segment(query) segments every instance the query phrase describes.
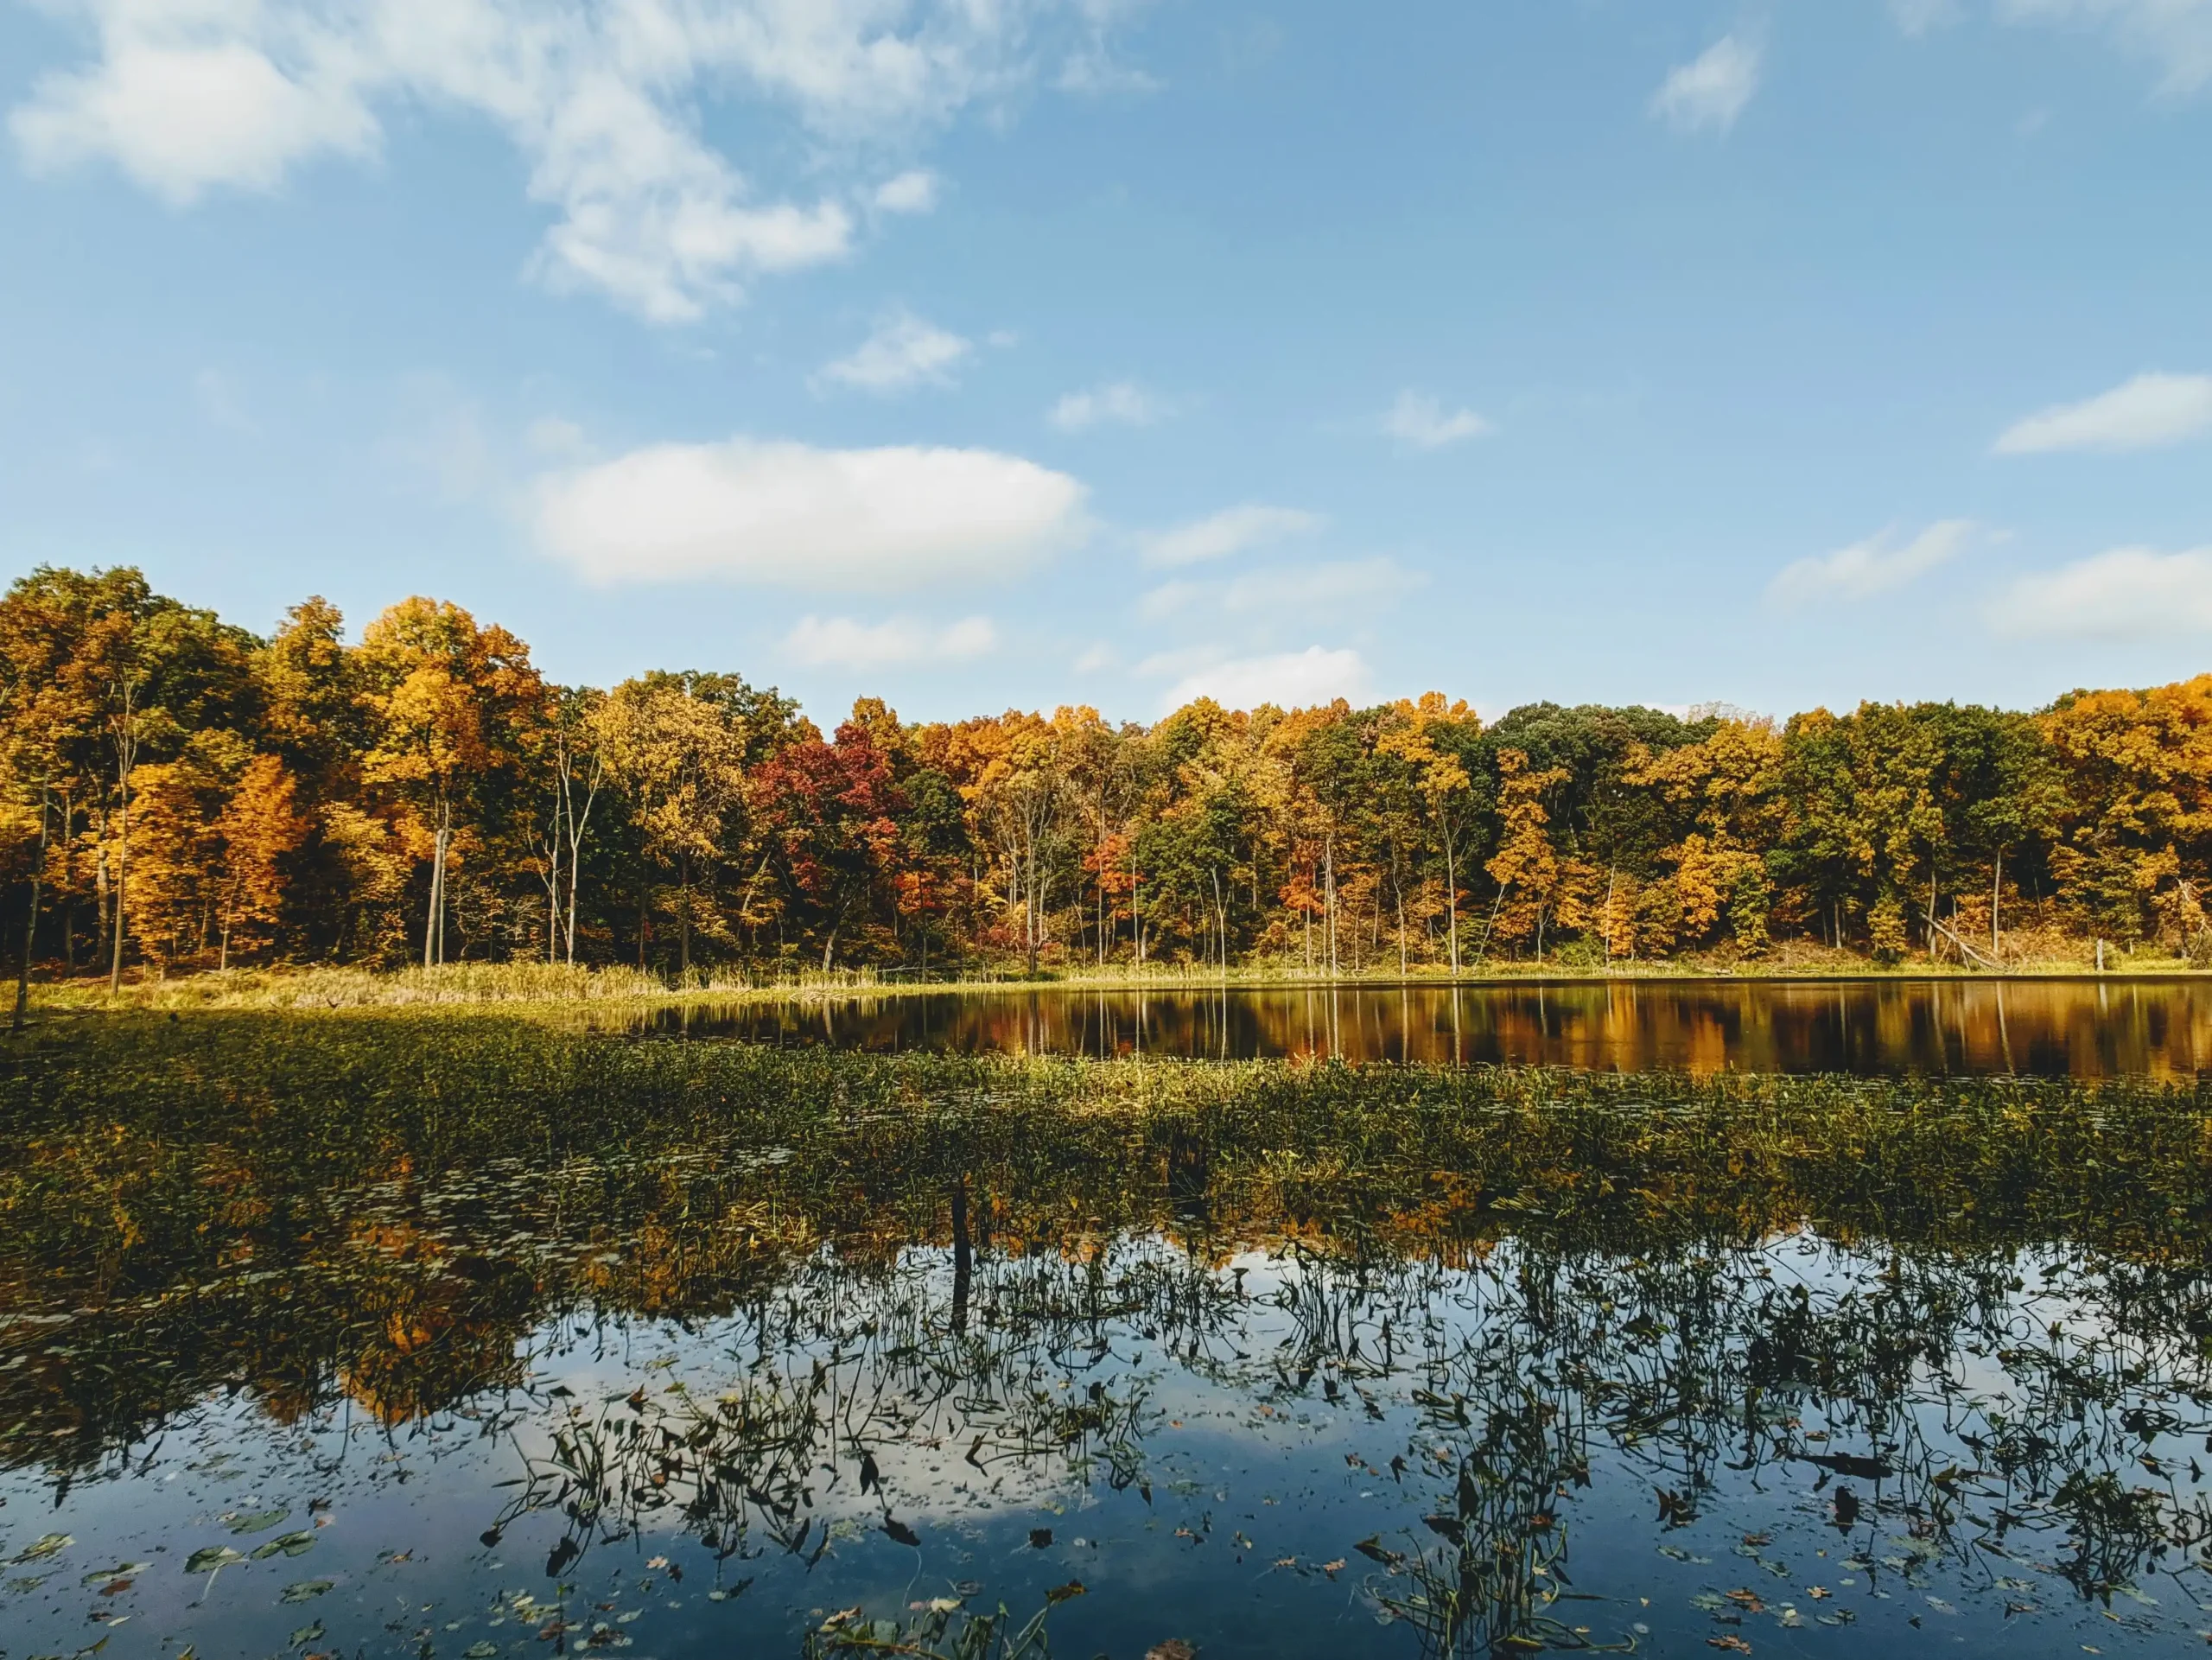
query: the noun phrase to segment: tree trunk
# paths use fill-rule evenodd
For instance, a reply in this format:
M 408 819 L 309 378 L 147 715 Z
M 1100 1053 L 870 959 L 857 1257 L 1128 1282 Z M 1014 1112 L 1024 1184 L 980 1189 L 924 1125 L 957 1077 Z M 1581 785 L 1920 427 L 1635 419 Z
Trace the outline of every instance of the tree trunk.
M 2001 896 L 2003 849 L 2000 846 L 1995 853 L 1992 894 L 1991 951 L 1993 961 L 2001 962 L 2001 949 L 1999 923 L 1999 910 Z
M 110 993 L 119 993 L 127 924 L 126 917 L 129 817 L 127 773 L 123 775 L 119 815 L 113 903 L 112 946 L 110 971 Z
M 1325 843 L 1324 873 L 1325 876 L 1325 930 L 1329 976 L 1333 980 L 1339 976 L 1339 964 L 1338 945 L 1337 900 L 1333 873 L 1333 835 Z
M 1451 971 L 1455 980 L 1461 971 L 1457 931 L 1456 897 L 1456 860 L 1451 836 L 1447 824 L 1445 838 L 1447 868 L 1447 922 Z
M 41 890 L 48 841 L 48 793 L 42 785 L 38 858 L 32 873 L 29 902 L 11 1027 L 18 1033 L 23 1028 L 28 1009 L 29 974 L 35 945 L 35 933 L 41 900 Z

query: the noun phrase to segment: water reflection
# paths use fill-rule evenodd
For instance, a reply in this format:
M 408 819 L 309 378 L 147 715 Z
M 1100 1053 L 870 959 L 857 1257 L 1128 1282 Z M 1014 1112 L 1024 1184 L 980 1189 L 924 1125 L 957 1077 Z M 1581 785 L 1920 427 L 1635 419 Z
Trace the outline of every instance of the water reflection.
M 1792 1083 L 1184 1067 L 1028 1069 L 549 1034 L 504 1022 L 241 1020 L 69 1034 L 9 1071 L 0 1179 L 0 1618 L 26 1650 L 320 1654 L 871 1654 L 1138 1656 L 1173 1638 L 1213 1657 L 1488 1655 L 1545 1647 L 1688 1652 L 1734 1643 L 1852 1654 L 1932 1622 L 1970 1653 L 2067 1653 L 2188 1638 L 2200 1623 L 2212 1518 L 2200 1462 L 2212 1436 L 2212 1177 L 2204 1093 L 2124 1085 Z
M 1567 983 L 1554 985 L 1336 987 L 1148 992 L 1030 989 L 670 1010 L 656 1018 L 657 1029 L 784 1044 L 822 1043 L 865 1050 L 1235 1059 L 1310 1056 L 1441 1065 L 1542 1065 L 1635 1072 L 1664 1069 L 1800 1073 L 2194 1077 L 2212 1067 L 2212 981 L 2175 978 L 2134 980 Z

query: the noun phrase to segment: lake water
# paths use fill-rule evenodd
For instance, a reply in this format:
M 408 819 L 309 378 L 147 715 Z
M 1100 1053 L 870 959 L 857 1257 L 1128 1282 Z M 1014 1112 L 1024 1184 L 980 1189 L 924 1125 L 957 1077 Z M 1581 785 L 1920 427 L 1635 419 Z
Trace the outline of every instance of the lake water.
M 1786 982 L 1658 981 L 1440 987 L 1427 985 L 1126 992 L 1020 989 L 989 995 L 918 995 L 845 1002 L 675 1009 L 659 1017 L 659 1029 L 776 1043 L 825 1043 L 853 1048 L 1103 1056 L 1141 1054 L 1218 1059 L 1317 1056 L 1439 1065 L 1502 1064 L 1644 1071 L 1996 1074 L 2094 1077 L 2126 1073 L 2192 1077 L 2212 1067 L 2212 979 L 2086 979 Z
M 1808 1080 L 1749 1090 L 1687 1080 L 1267 1074 L 1226 1085 L 1201 1066 L 1046 1071 L 535 1030 L 517 1021 L 213 1019 L 51 1033 L 0 1073 L 0 1651 L 29 1656 L 944 1655 L 1404 1657 L 1563 1650 L 1853 1656 L 1883 1647 L 1966 1655 L 2173 1654 L 2212 1630 L 2212 1116 L 2196 1086 Z

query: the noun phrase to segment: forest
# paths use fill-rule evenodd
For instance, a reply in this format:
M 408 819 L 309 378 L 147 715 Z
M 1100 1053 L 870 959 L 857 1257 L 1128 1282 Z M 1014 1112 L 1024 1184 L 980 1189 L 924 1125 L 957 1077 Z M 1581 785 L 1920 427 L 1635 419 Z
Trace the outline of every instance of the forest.
M 1149 725 L 1111 723 L 1083 706 L 916 724 L 865 696 L 827 734 L 791 699 L 728 671 L 654 671 L 602 690 L 546 679 L 519 638 L 448 602 L 404 599 L 349 638 L 336 608 L 308 598 L 265 638 L 152 590 L 138 570 L 38 569 L 0 599 L 0 806 L 9 942 L 44 975 L 123 979 L 251 965 L 514 961 L 634 965 L 676 980 L 826 970 L 1039 974 L 1179 965 L 1324 976 L 1478 970 L 1523 963 L 1577 970 L 1686 959 L 1726 965 L 1834 955 L 1992 969 L 2119 951 L 2212 964 L 2203 886 L 2212 862 L 2212 674 L 2150 690 L 2075 690 L 2041 711 L 1875 702 L 1775 719 L 1736 709 L 1522 706 L 1491 722 L 1440 693 L 1376 706 L 1232 710 L 1200 699 Z

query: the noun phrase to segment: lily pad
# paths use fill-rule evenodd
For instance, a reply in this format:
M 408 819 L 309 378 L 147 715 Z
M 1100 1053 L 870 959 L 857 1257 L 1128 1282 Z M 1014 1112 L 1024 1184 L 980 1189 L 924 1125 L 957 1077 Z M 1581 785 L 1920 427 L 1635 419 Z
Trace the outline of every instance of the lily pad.
M 334 1587 L 334 1582 L 327 1579 L 295 1582 L 285 1587 L 280 1596 L 280 1601 L 284 1604 L 292 1605 L 303 1603 L 322 1596 Z
M 264 1560 L 279 1554 L 290 1557 L 303 1555 L 317 1542 L 313 1531 L 296 1531 L 282 1536 L 258 1547 L 251 1553 L 251 1559 L 257 1561 Z
M 56 1533 L 45 1535 L 11 1560 L 14 1563 L 22 1564 L 43 1560 L 54 1555 L 74 1542 L 73 1536 Z
M 218 1571 L 223 1568 L 245 1562 L 249 1558 L 227 1546 L 205 1547 L 193 1553 L 186 1561 L 186 1572 L 192 1574 Z
M 283 1521 L 289 1513 L 289 1509 L 278 1509 L 255 1513 L 232 1520 L 229 1530 L 233 1535 L 241 1536 L 264 1531 Z
M 462 1651 L 462 1660 L 493 1660 L 499 1652 L 499 1645 L 488 1640 L 480 1640 Z
M 319 1620 L 309 1625 L 296 1629 L 290 1633 L 289 1643 L 290 1648 L 300 1649 L 321 1638 L 325 1633 L 325 1628 L 322 1623 Z

